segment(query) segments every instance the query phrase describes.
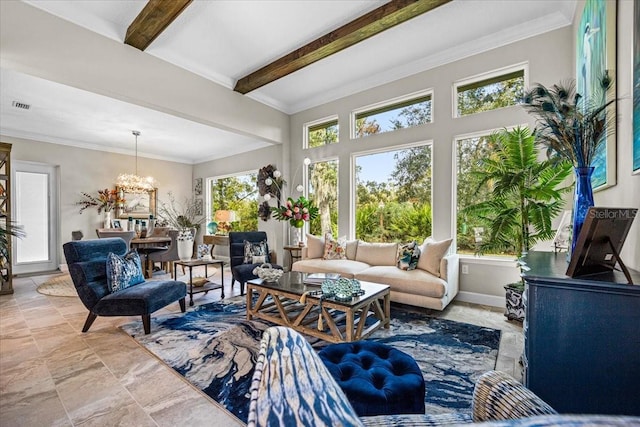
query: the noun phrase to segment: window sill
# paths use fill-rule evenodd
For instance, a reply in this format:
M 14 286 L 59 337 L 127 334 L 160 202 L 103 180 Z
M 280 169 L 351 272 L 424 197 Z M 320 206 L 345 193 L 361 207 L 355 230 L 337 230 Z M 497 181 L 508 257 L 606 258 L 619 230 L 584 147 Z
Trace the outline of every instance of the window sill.
M 506 256 L 502 257 L 498 256 L 477 256 L 466 254 L 458 254 L 460 263 L 471 264 L 491 265 L 495 266 L 506 267 L 514 267 L 514 268 L 518 266 L 515 256 Z

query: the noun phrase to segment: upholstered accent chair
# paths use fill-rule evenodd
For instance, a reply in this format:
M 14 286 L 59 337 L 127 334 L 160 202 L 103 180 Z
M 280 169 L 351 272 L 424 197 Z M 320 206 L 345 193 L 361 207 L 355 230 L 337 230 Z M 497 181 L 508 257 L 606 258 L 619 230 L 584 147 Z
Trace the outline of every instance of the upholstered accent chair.
M 252 243 L 259 243 L 263 241 L 267 241 L 267 237 L 266 232 L 258 231 L 252 231 L 248 232 L 229 232 L 229 242 L 230 264 L 232 275 L 232 289 L 236 280 L 240 283 L 241 296 L 243 295 L 246 281 L 257 278 L 253 273 L 254 269 L 263 263 L 245 263 L 245 241 Z M 282 267 L 275 264 L 275 253 L 271 253 L 268 249 L 268 257 L 265 262 L 271 263 L 273 268 L 283 269 Z
M 141 315 L 145 334 L 150 333 L 150 314 L 176 301 L 180 304 L 181 311 L 185 312 L 186 283 L 173 280 L 155 281 L 147 281 L 113 292 L 109 288 L 107 276 L 107 259 L 109 252 L 121 256 L 127 252 L 127 245 L 122 238 L 106 238 L 92 240 L 70 241 L 63 245 L 64 252 L 69 271 L 79 297 L 89 312 L 82 331 L 87 332 L 95 320 L 97 316 L 130 316 Z

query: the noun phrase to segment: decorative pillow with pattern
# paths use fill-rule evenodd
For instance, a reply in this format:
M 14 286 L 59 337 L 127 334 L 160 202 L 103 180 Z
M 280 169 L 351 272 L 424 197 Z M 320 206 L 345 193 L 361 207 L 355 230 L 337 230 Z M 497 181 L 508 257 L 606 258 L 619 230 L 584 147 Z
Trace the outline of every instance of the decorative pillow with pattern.
M 111 292 L 116 292 L 145 281 L 142 271 L 140 258 L 138 253 L 134 249 L 122 256 L 112 253 L 107 254 L 106 269 L 108 286 Z
M 264 263 L 268 263 L 269 259 L 268 252 L 269 252 L 268 245 L 266 239 L 260 242 L 254 243 L 244 240 L 244 263 L 247 264 Z
M 398 258 L 397 267 L 402 270 L 406 270 L 408 271 L 416 269 L 420 256 L 421 251 L 418 242 L 414 241 L 409 243 L 399 245 L 398 252 Z
M 346 259 L 346 237 L 341 237 L 335 240 L 329 232 L 325 236 L 325 245 L 324 250 L 323 259 L 327 260 L 342 259 Z

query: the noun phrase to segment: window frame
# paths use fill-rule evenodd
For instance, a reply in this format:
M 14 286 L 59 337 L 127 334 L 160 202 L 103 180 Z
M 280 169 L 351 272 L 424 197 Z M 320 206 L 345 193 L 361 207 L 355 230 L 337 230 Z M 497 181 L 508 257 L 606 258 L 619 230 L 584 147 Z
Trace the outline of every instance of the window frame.
M 253 173 L 258 174 L 259 170 L 257 169 L 251 169 L 249 170 L 236 172 L 227 174 L 205 177 L 204 182 L 205 183 L 204 200 L 205 208 L 203 212 L 206 218 L 205 229 L 208 222 L 213 221 L 212 202 L 212 197 L 211 190 L 212 182 L 217 180 L 245 175 L 249 175 Z M 257 200 L 259 205 L 263 202 L 258 195 Z M 256 217 L 258 214 L 256 211 Z
M 510 131 L 518 127 L 518 126 L 531 128 L 529 123 L 521 123 L 521 124 L 488 129 L 467 133 L 454 135 L 451 146 L 452 148 L 452 180 L 451 178 L 452 186 L 451 191 L 452 195 L 451 200 L 451 235 L 453 239 L 451 249 L 455 253 L 461 257 L 480 258 L 491 260 L 502 260 L 505 258 L 512 258 L 512 256 L 502 256 L 495 254 L 472 255 L 464 253 L 458 253 L 457 215 L 458 201 L 458 184 L 457 159 L 458 141 L 464 139 L 478 138 L 490 135 L 501 130 L 506 129 Z
M 340 142 L 340 123 L 338 115 L 336 114 L 308 122 L 303 124 L 303 135 L 302 142 L 303 140 L 302 149 L 305 150 L 323 147 L 321 146 L 317 147 L 309 147 L 309 133 L 313 127 L 320 127 L 323 125 L 331 125 L 334 121 L 338 129 L 338 139 L 336 142 L 336 144 Z M 322 146 L 327 146 L 326 144 Z
M 378 154 L 392 151 L 396 151 L 413 148 L 426 145 L 430 145 L 431 149 L 431 168 L 435 164 L 434 159 L 435 154 L 434 145 L 434 139 L 430 139 L 404 144 L 351 152 L 349 156 L 349 182 L 350 186 L 349 197 L 349 208 L 350 212 L 348 220 L 348 233 L 349 239 L 355 239 L 356 233 L 356 205 L 357 193 L 356 170 L 356 158 L 367 155 Z M 432 180 L 431 191 L 431 196 L 432 214 L 433 212 L 433 196 L 434 186 Z
M 468 86 L 488 80 L 497 78 L 521 71 L 523 72 L 523 87 L 526 88 L 529 86 L 529 65 L 528 61 L 523 62 L 496 69 L 454 81 L 452 87 L 452 115 L 453 119 L 467 117 L 482 113 L 486 111 L 464 115 L 460 115 L 458 108 L 458 91 L 460 87 Z M 503 107 L 487 111 L 494 111 L 503 108 L 508 108 L 513 106 Z
M 435 96 L 433 88 L 428 88 L 426 89 L 403 95 L 354 109 L 350 114 L 350 140 L 360 140 L 364 137 L 357 137 L 356 132 L 356 125 L 357 115 L 369 112 L 373 112 L 398 105 L 429 96 L 431 101 L 431 120 L 427 123 L 434 123 L 435 119 L 434 110 L 434 102 Z M 393 131 L 381 132 L 384 133 L 388 133 Z

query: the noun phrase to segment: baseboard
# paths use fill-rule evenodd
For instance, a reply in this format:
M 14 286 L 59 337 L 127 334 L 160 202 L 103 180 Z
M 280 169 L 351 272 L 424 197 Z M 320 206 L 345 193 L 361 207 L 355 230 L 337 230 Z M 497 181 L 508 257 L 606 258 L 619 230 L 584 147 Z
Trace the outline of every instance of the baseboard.
M 455 299 L 459 301 L 467 302 L 471 303 L 491 306 L 505 308 L 505 297 L 501 296 L 489 295 L 472 292 L 463 291 L 459 291 Z
M 68 272 L 68 266 L 65 262 L 65 264 L 60 264 L 59 267 L 60 271 L 64 272 Z

